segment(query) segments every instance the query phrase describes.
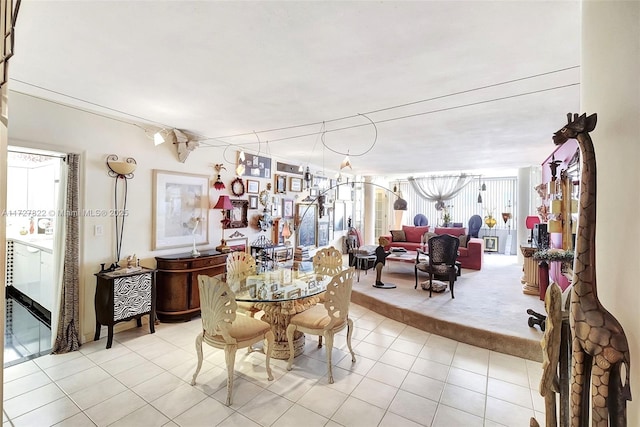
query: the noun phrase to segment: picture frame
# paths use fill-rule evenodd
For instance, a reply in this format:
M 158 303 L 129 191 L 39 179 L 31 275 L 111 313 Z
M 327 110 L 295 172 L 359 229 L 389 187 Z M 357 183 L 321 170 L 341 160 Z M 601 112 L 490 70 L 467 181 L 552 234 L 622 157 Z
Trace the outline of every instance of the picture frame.
M 248 227 L 248 206 L 249 202 L 247 200 L 231 199 L 231 203 L 234 208 L 226 211 L 226 216 L 227 224 L 225 227 L 223 224 L 223 228 L 227 229 L 238 228 L 244 228 Z
M 287 183 L 287 177 L 283 175 L 277 175 L 276 173 L 275 178 L 275 193 L 286 193 Z
M 329 223 L 326 218 L 318 223 L 317 242 L 318 247 L 327 246 L 329 243 Z
M 205 175 L 191 174 L 153 169 L 152 219 L 152 250 L 192 246 L 193 244 L 200 245 L 208 244 L 209 177 Z
M 246 181 L 246 185 L 247 191 L 246 189 L 247 194 L 259 194 L 260 182 L 256 180 L 247 179 Z
M 289 180 L 289 190 L 293 192 L 301 192 L 302 190 L 302 178 L 294 177 L 290 177 Z
M 316 246 L 317 238 L 317 205 L 313 204 L 296 204 L 296 221 L 297 227 L 296 234 L 297 246 Z
M 319 194 L 319 189 L 314 187 L 313 187 L 309 189 L 309 196 L 314 198 L 318 196 Z
M 250 195 L 248 199 L 249 205 L 249 209 L 258 209 L 258 196 L 252 196 Z
M 499 245 L 497 244 L 499 243 L 498 236 L 483 236 L 484 244 L 485 248 L 485 252 L 498 252 Z
M 252 298 L 256 298 L 257 296 L 257 285 L 258 284 L 254 283 L 250 285 L 248 285 L 248 292 L 250 297 Z
M 248 238 L 244 237 L 240 237 L 242 238 L 232 238 L 226 239 L 227 247 L 228 245 L 232 252 L 238 251 L 243 252 L 249 253 L 249 251 Z
M 240 165 L 241 164 L 245 166 L 245 169 L 242 175 L 257 178 L 271 178 L 271 158 L 245 153 L 245 160 L 243 161 L 240 160 L 240 152 L 237 152 L 237 164 Z
M 334 212 L 333 225 L 334 231 L 344 231 L 345 227 L 345 220 L 344 222 L 345 214 L 345 203 L 337 201 L 334 204 Z
M 284 199 L 283 197 L 282 202 L 282 217 L 286 219 L 292 219 L 294 216 L 294 201 L 291 199 Z
M 302 289 L 298 288 L 287 292 L 286 297 L 288 299 L 297 298 L 301 297 L 301 290 Z

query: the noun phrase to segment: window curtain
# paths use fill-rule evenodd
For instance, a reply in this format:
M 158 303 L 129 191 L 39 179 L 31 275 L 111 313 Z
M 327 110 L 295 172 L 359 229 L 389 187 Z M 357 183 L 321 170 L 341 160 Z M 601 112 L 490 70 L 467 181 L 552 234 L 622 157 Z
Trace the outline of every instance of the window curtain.
M 458 176 L 436 176 L 419 178 L 409 177 L 408 180 L 418 195 L 426 200 L 435 202 L 435 206 L 438 211 L 446 207 L 444 202 L 452 199 L 468 184 L 473 181 L 475 177 L 462 174 Z
M 79 218 L 77 214 L 79 206 L 79 155 L 70 153 L 67 157 L 66 166 L 61 172 L 61 196 L 64 212 L 69 213 L 61 217 L 61 236 L 57 240 L 58 247 L 64 255 L 57 258 L 61 261 L 56 264 L 56 282 L 61 284 L 58 290 L 56 300 L 59 308 L 56 327 L 52 327 L 52 331 L 56 331 L 55 340 L 52 347 L 52 354 L 58 354 L 78 350 L 80 346 L 79 321 L 79 253 L 78 247 L 79 239 Z M 66 186 L 62 185 L 66 175 Z M 63 173 L 65 168 L 67 173 Z

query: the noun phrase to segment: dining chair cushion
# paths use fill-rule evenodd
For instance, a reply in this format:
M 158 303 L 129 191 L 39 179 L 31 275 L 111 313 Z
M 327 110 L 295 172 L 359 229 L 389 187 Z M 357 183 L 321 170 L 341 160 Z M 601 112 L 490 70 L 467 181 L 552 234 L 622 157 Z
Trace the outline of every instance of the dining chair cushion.
M 246 316 L 236 316 L 229 330 L 229 335 L 234 338 L 239 342 L 243 342 L 249 340 L 251 340 L 264 335 L 270 328 L 269 324 L 261 320 Z M 224 345 L 225 341 L 222 335 L 213 335 L 206 331 L 205 332 L 205 339 L 213 342 L 220 343 Z
M 319 304 L 303 312 L 297 314 L 291 318 L 290 323 L 303 328 L 314 329 L 321 329 L 326 327 L 330 323 L 331 319 L 327 314 L 327 310 L 323 304 Z M 335 329 L 339 329 L 346 319 L 343 319 L 335 325 Z

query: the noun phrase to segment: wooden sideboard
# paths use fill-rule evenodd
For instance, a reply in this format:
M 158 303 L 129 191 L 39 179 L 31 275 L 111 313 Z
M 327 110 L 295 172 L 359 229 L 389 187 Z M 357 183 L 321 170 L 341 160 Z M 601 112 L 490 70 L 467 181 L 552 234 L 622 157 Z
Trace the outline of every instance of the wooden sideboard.
M 225 273 L 227 254 L 214 251 L 203 252 L 199 257 L 194 257 L 188 253 L 156 257 L 157 276 L 156 281 L 157 294 L 156 307 L 156 313 L 159 320 L 167 322 L 174 321 L 187 321 L 200 314 L 200 302 L 197 275 L 204 275 L 210 276 Z

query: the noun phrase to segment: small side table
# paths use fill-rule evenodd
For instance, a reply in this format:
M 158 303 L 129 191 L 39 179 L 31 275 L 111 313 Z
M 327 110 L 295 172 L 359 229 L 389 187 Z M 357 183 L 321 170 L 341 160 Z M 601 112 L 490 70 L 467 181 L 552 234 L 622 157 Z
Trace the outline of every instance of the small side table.
M 141 316 L 149 314 L 149 321 L 150 333 L 154 333 L 156 294 L 156 286 L 155 282 L 156 270 L 142 267 L 138 270 L 124 268 L 111 272 L 100 272 L 95 274 L 97 280 L 95 297 L 96 327 L 94 340 L 100 340 L 101 325 L 106 325 L 108 329 L 107 349 L 111 348 L 113 340 L 113 326 L 117 323 L 136 319 L 138 328 L 142 326 Z

